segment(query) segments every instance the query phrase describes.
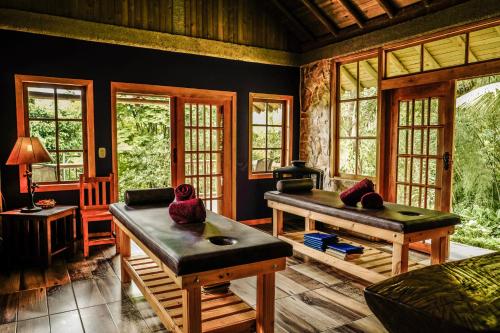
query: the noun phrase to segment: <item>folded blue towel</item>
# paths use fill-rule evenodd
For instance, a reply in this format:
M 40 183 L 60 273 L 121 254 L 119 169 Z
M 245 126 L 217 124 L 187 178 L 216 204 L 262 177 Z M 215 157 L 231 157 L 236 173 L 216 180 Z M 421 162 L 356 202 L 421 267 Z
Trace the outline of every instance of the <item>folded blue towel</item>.
M 335 234 L 315 233 L 307 233 L 309 234 L 304 234 L 304 239 L 308 239 L 313 240 L 324 242 L 330 242 L 337 239 L 339 237 Z
M 312 248 L 319 249 L 324 250 L 322 251 L 326 250 L 327 247 L 325 246 L 321 246 L 313 245 L 305 243 L 303 244 L 305 245 Z
M 355 246 L 350 244 L 344 243 L 333 243 L 335 244 L 330 244 L 329 243 L 328 248 L 342 253 L 349 254 L 362 254 L 364 249 L 363 247 Z

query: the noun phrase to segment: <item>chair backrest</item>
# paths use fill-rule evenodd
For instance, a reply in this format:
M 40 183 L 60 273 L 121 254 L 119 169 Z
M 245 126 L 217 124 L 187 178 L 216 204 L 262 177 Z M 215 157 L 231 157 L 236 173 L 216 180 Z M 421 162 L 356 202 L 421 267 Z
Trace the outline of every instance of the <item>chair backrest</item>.
M 116 202 L 114 191 L 114 176 L 112 173 L 106 177 L 85 177 L 82 173 L 80 176 L 80 209 L 93 209 L 108 208 L 110 203 Z

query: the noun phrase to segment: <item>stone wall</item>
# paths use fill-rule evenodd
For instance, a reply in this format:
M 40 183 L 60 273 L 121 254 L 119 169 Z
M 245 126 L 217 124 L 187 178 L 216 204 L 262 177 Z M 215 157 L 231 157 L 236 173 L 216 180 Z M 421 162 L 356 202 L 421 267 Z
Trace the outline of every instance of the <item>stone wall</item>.
M 336 179 L 332 178 L 330 159 L 332 137 L 331 128 L 331 96 L 330 92 L 331 68 L 331 60 L 325 59 L 314 63 L 301 68 L 301 102 L 300 125 L 300 159 L 305 160 L 307 165 L 316 168 L 323 170 L 325 174 L 324 187 L 325 190 L 338 191 L 352 185 L 353 181 Z

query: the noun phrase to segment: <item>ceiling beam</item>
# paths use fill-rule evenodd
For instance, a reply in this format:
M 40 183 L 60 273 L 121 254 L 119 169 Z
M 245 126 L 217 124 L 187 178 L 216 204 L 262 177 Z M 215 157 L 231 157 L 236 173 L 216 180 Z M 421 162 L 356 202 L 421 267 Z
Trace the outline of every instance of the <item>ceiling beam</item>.
M 431 15 L 435 12 L 450 8 L 454 8 L 456 4 L 461 4 L 473 1 L 477 2 L 478 0 L 434 0 L 431 4 L 430 10 L 426 8 L 419 2 L 413 4 L 402 8 L 397 11 L 397 15 L 390 20 L 388 20 L 386 15 L 380 15 L 374 18 L 367 20 L 363 29 L 360 29 L 356 26 L 352 25 L 339 31 L 338 35 L 334 37 L 330 34 L 326 34 L 322 36 L 318 36 L 315 42 L 305 43 L 302 45 L 302 49 L 306 51 L 353 38 L 360 35 L 373 32 L 373 31 L 415 19 L 422 16 Z M 392 35 L 399 35 L 398 29 L 394 29 L 394 31 L 388 32 Z M 414 26 L 413 24 L 412 29 L 414 31 L 422 28 Z M 499 0 L 479 0 L 480 1 L 486 1 L 490 2 Z M 497 8 L 493 12 L 500 12 Z M 491 6 L 486 6 L 490 10 L 491 12 Z M 457 11 L 452 11 L 455 16 Z M 369 40 L 365 40 L 364 43 L 369 42 Z M 444 21 L 442 18 L 437 21 Z M 487 17 L 491 17 L 492 13 Z
M 388 54 L 387 52 L 387 58 L 389 62 L 396 66 L 400 73 L 407 74 L 409 73 L 409 71 L 406 67 L 393 52 L 389 52 Z
M 364 15 L 360 9 L 350 0 L 338 0 L 338 1 L 353 18 L 357 25 L 361 28 L 363 28 L 366 21 L 366 19 Z
M 317 7 L 317 5 L 310 0 L 301 0 L 302 2 L 309 10 L 323 25 L 334 37 L 337 36 L 338 32 L 338 28 L 335 24 L 321 9 Z
M 385 12 L 389 17 L 389 18 L 393 18 L 397 13 L 398 9 L 391 0 L 376 0 L 379 5 Z
M 315 40 L 315 39 L 312 33 L 285 7 L 284 6 L 279 0 L 272 0 L 272 2 L 276 8 L 278 8 L 285 16 L 294 28 L 304 36 L 305 36 L 308 41 L 312 41 Z

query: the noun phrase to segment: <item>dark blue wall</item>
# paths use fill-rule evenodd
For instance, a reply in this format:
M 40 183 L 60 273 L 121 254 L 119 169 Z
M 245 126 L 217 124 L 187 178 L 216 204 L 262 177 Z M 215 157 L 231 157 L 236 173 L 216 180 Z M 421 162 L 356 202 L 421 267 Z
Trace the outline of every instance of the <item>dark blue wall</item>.
M 107 175 L 112 169 L 111 143 L 110 86 L 111 81 L 233 91 L 237 92 L 237 219 L 242 220 L 269 217 L 270 212 L 263 199 L 263 193 L 273 188 L 273 182 L 269 180 L 248 180 L 248 97 L 250 92 L 294 95 L 294 159 L 298 154 L 299 124 L 299 86 L 300 74 L 298 68 L 258 64 L 130 47 L 104 44 L 0 30 L 0 39 L 2 43 L 0 54 L 0 162 L 2 189 L 7 209 L 23 206 L 25 198 L 19 193 L 18 168 L 11 166 L 4 166 L 16 138 L 16 123 L 14 74 L 49 76 L 94 80 L 95 147 L 105 147 L 108 152 L 106 159 L 100 159 L 96 156 L 96 175 Z M 61 203 L 70 204 L 78 204 L 78 191 L 65 191 L 57 193 L 38 193 L 37 198 L 52 197 Z

